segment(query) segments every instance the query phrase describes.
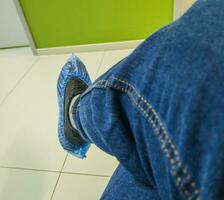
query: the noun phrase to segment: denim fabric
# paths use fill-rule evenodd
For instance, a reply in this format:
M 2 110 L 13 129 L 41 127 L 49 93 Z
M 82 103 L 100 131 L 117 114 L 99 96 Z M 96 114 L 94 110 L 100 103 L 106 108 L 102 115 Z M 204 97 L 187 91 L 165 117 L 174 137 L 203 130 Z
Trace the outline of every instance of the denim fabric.
M 104 151 L 116 157 L 122 165 L 113 177 L 102 198 L 108 200 L 116 199 L 125 200 L 138 199 L 160 199 L 164 200 L 189 199 L 201 199 L 205 200 L 224 199 L 224 58 L 224 0 L 199 0 L 183 17 L 158 31 L 148 38 L 127 57 L 118 63 L 94 82 L 81 97 L 76 117 L 76 123 L 83 138 L 90 142 L 95 144 Z M 145 198 L 145 187 L 152 194 Z M 128 173 L 129 175 L 123 177 L 121 173 Z M 134 189 L 133 183 L 137 183 Z M 137 188 L 141 186 L 142 190 Z M 111 190 L 116 192 L 107 192 Z
M 110 199 L 117 200 L 123 199 L 144 200 L 158 200 L 160 199 L 157 192 L 154 188 L 147 187 L 139 182 L 138 182 L 133 178 L 132 174 L 121 165 L 119 165 L 117 169 L 115 171 L 110 181 L 101 198 L 103 200 L 112 200 Z M 125 188 L 126 189 L 121 189 L 121 188 Z

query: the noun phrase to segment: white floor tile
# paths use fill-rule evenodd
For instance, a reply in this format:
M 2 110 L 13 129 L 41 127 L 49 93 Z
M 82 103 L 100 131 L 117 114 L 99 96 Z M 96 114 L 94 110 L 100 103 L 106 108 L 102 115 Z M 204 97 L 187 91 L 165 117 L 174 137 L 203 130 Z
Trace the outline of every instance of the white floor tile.
M 98 69 L 101 62 L 103 58 L 104 54 L 104 52 L 87 52 L 85 53 L 76 53 L 76 54 L 83 62 L 86 66 L 91 79 L 93 81 L 95 80 Z
M 104 73 L 112 67 L 121 60 L 130 54 L 133 50 L 134 49 L 127 49 L 125 50 L 120 50 L 106 51 L 102 62 L 98 73 L 97 76 L 98 77 Z
M 86 176 L 80 175 L 74 175 L 62 174 L 60 178 L 52 200 L 99 200 L 108 182 L 109 182 L 109 178 L 103 177 Z
M 65 164 L 63 171 L 80 173 L 89 174 L 102 175 L 111 176 L 118 165 L 118 161 L 113 157 L 105 153 L 94 145 L 92 145 L 87 154 L 87 158 L 86 158 L 82 160 L 77 158 L 70 155 L 68 157 Z
M 66 153 L 59 144 L 57 133 L 58 109 L 56 95 L 56 83 L 61 67 L 65 62 L 69 55 L 59 55 L 57 56 L 41 56 L 32 69 L 2 105 L 0 108 L 0 119 L 1 123 L 0 130 L 0 136 L 2 139 L 0 143 L 0 165 L 39 169 L 60 170 L 62 166 Z M 97 70 L 103 52 L 98 52 L 96 53 L 92 53 L 78 54 L 85 63 L 91 63 L 92 65 L 87 67 L 92 77 Z
M 49 200 L 51 196 L 58 177 L 58 173 L 40 172 L 36 171 L 24 170 L 10 169 L 4 168 L 0 168 L 0 199 L 3 200 Z
M 28 53 L 27 54 L 23 51 L 27 51 L 26 47 L 24 50 L 23 48 L 18 50 L 17 51 L 18 54 L 16 54 L 14 49 L 8 50 L 0 50 L 0 104 L 4 99 L 11 91 L 16 85 L 18 82 L 23 76 L 30 68 L 37 58 Z

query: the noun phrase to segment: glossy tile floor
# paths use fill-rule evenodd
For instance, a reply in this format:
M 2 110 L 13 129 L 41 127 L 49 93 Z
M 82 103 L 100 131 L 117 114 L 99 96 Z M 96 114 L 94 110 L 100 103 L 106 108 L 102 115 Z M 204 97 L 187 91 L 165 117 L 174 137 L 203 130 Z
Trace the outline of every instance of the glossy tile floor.
M 86 159 L 82 160 L 69 155 L 62 149 L 58 141 L 57 134 L 57 124 L 58 112 L 56 94 L 56 83 L 58 75 L 62 66 L 70 55 L 33 56 L 29 47 L 16 49 L 0 50 L 0 153 L 0 199 L 7 200 L 98 200 L 105 188 L 110 178 L 118 163 L 114 158 L 106 154 L 93 145 L 89 152 Z M 105 72 L 116 63 L 129 54 L 133 50 L 117 50 L 115 51 L 76 53 L 86 65 L 92 79 L 93 80 Z

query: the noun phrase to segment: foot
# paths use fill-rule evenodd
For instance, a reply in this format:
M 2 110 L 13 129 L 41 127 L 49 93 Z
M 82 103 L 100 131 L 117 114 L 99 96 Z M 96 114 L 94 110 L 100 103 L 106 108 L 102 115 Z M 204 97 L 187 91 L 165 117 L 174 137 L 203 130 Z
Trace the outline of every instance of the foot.
M 74 55 L 72 55 L 65 64 L 62 69 L 59 76 L 57 84 L 59 110 L 58 134 L 60 143 L 61 143 L 62 147 L 70 153 L 80 158 L 84 158 L 87 151 L 90 145 L 86 142 L 84 140 L 79 134 L 74 121 L 74 113 L 76 110 L 80 94 L 82 94 L 88 87 L 91 83 L 91 81 L 84 65 L 79 58 Z

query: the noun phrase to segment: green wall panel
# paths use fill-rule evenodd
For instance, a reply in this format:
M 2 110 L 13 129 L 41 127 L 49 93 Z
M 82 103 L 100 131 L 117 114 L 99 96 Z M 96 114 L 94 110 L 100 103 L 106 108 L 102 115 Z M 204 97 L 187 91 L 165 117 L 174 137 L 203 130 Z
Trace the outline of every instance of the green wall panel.
M 144 39 L 158 29 L 172 21 L 173 11 L 173 0 L 20 0 L 20 3 L 35 43 L 37 48 L 44 48 L 62 46 L 99 43 Z

